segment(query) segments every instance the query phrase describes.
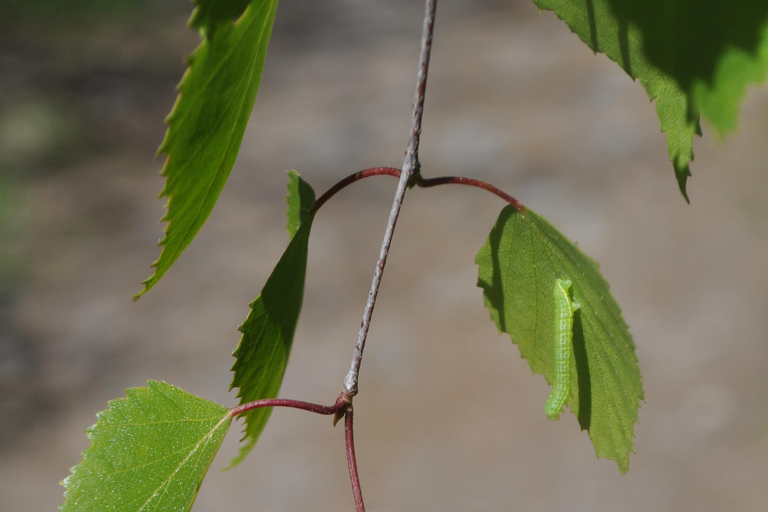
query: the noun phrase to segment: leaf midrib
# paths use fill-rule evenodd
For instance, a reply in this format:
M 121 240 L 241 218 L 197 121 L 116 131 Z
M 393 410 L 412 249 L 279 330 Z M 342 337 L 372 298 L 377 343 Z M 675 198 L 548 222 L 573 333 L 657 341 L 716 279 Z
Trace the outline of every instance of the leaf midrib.
M 141 512 L 157 494 L 163 488 L 163 492 L 159 497 L 158 503 L 167 490 L 170 483 L 176 475 L 198 449 L 212 437 L 214 432 L 215 432 L 227 421 L 231 420 L 230 414 L 226 413 L 217 424 L 196 443 L 194 444 L 192 449 L 184 459 L 168 477 L 156 488 L 145 502 L 135 512 Z M 179 453 L 178 451 L 173 454 Z

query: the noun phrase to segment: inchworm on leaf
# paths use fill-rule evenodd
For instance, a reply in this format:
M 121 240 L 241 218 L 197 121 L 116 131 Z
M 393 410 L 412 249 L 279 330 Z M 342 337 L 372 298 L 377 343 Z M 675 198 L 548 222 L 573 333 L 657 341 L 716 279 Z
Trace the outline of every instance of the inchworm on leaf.
M 573 315 L 580 306 L 577 302 L 570 300 L 569 289 L 572 284 L 570 280 L 556 279 L 553 295 L 554 301 L 554 378 L 553 387 L 545 406 L 545 411 L 549 419 L 558 421 L 560 413 L 570 391 L 572 339 Z

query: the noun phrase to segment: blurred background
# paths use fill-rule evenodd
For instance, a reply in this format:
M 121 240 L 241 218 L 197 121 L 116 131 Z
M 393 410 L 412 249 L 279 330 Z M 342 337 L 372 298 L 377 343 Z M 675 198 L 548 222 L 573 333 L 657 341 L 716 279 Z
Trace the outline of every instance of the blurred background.
M 457 186 L 413 191 L 407 196 L 373 322 L 356 403 L 358 461 L 368 510 L 679 511 L 763 511 L 768 500 L 768 293 L 768 144 L 768 97 L 764 86 L 749 91 L 739 133 L 719 142 L 706 127 L 696 143 L 688 206 L 679 193 L 657 119 L 643 89 L 603 56 L 595 56 L 558 19 L 525 0 L 440 0 L 420 153 L 425 177 L 457 173 L 491 181 L 543 215 L 600 263 L 635 337 L 646 392 L 629 473 L 620 477 L 614 462 L 595 459 L 592 445 L 571 414 L 551 423 L 542 411 L 550 388 L 528 368 L 507 336 L 499 336 L 483 305 L 473 261 L 504 204 L 482 191 Z M 284 214 L 286 169 L 297 169 L 320 193 L 344 175 L 370 166 L 400 166 L 408 134 L 423 7 L 415 0 L 285 0 L 280 6 L 258 98 L 236 167 L 208 223 L 164 279 L 137 303 L 130 302 L 157 256 L 164 202 L 159 200 L 161 159 L 154 159 L 184 66 L 182 58 L 198 44 L 198 35 L 185 27 L 192 5 L 185 0 L 3 0 L 0 14 L 0 510 L 51 511 L 62 502 L 62 481 L 88 444 L 84 431 L 109 401 L 154 378 L 231 407 L 237 400 L 228 390 L 238 327 L 287 243 Z M 331 404 L 337 396 L 349 362 L 396 181 L 383 176 L 354 185 L 322 209 L 313 227 L 304 307 L 281 396 Z M 226 474 L 219 471 L 237 451 L 238 427 L 234 425 L 200 492 L 193 510 L 353 511 L 341 428 L 332 429 L 328 418 L 279 409 L 247 462 Z

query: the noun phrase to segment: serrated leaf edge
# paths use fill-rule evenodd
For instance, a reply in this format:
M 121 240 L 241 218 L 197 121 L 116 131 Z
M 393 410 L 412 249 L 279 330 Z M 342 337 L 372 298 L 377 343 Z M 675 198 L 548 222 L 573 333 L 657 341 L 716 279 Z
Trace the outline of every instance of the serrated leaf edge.
M 157 384 L 164 384 L 176 387 L 163 381 L 148 381 L 148 385 L 144 387 L 130 388 L 126 391 L 126 396 L 108 401 L 107 409 L 97 412 L 97 422 L 89 427 L 85 431 L 90 445 L 82 452 L 81 461 L 70 469 L 70 474 L 58 483 L 65 488 L 64 497 L 64 502 L 59 506 L 59 510 L 63 510 L 70 501 L 70 486 L 72 478 L 76 476 L 77 469 L 93 451 L 94 445 L 93 441 L 104 415 L 112 410 L 115 404 L 133 400 L 137 390 L 143 389 L 152 390 L 157 388 Z M 181 468 L 185 465 L 191 456 L 197 452 L 199 448 L 209 441 L 213 435 L 224 423 L 232 420 L 232 410 L 228 409 L 218 423 L 197 442 L 184 459 L 176 468 L 137 510 L 139 512 L 153 499 L 162 488 L 166 488 Z M 212 421 L 219 416 L 207 418 L 186 418 L 182 420 L 172 421 L 145 422 L 134 425 L 139 426 L 166 423 L 182 423 L 190 421 Z M 216 454 L 215 452 L 206 466 L 197 485 L 198 489 L 205 476 Z M 186 510 L 190 509 L 195 500 L 197 493 L 196 489 Z M 169 457 L 170 455 L 151 462 L 154 463 Z M 117 471 L 103 476 L 109 476 L 123 471 Z M 173 453 L 177 454 L 188 447 L 185 447 Z M 127 422 L 120 425 L 132 425 Z M 142 466 L 137 466 L 129 469 L 134 469 Z

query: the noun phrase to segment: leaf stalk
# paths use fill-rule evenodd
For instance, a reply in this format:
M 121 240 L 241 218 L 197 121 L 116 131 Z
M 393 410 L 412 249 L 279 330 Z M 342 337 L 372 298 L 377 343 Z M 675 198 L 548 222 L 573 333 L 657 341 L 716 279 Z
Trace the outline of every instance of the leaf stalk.
M 340 411 L 344 411 L 352 402 L 346 397 L 342 393 L 334 404 L 329 406 L 291 399 L 276 398 L 262 399 L 250 402 L 229 409 L 229 417 L 235 417 L 255 409 L 267 407 L 285 407 L 303 410 L 323 415 L 335 415 Z

